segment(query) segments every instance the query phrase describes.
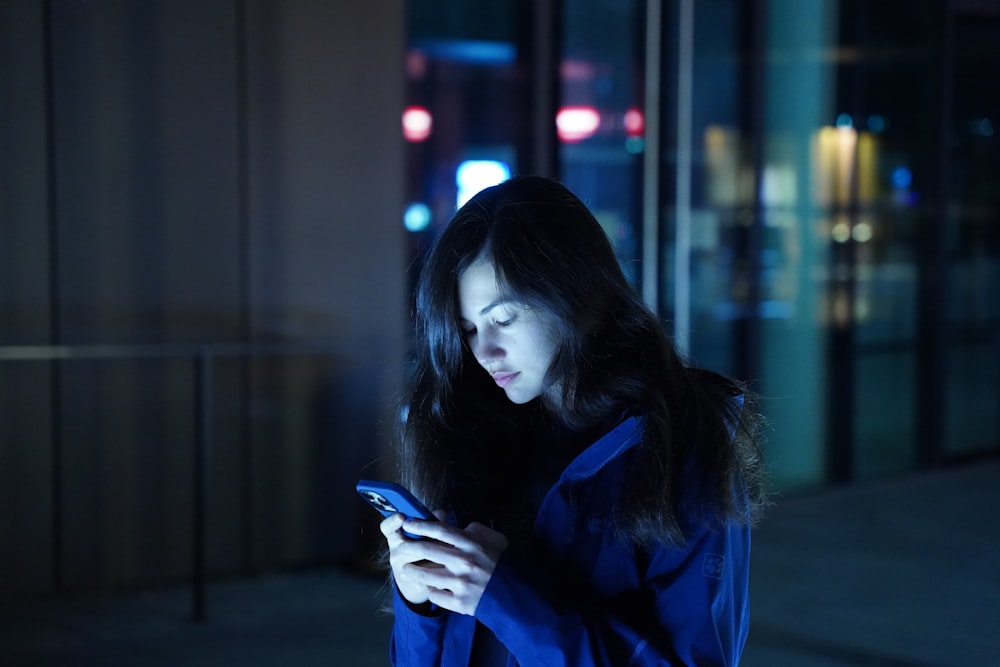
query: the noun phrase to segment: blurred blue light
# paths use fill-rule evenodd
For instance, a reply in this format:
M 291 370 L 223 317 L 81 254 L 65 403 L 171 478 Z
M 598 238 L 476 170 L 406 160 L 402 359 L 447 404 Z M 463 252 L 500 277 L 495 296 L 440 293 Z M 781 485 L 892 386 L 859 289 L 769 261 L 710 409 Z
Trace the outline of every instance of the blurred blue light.
M 887 125 L 884 117 L 878 114 L 874 114 L 869 117 L 867 123 L 869 130 L 874 133 L 879 133 L 883 131 Z
M 836 123 L 836 127 L 841 128 L 849 128 L 853 127 L 853 122 L 850 114 L 842 113 L 837 116 Z
M 994 133 L 993 125 L 989 118 L 984 117 L 974 122 L 974 133 L 983 137 L 991 137 Z
M 912 182 L 912 173 L 906 166 L 899 166 L 892 171 L 891 178 L 893 186 L 897 189 L 908 189 Z
M 627 137 L 625 141 L 625 150 L 631 154 L 641 154 L 644 150 L 644 139 L 641 137 Z
M 425 230 L 429 226 L 431 219 L 431 212 L 428 206 L 420 202 L 414 202 L 409 205 L 405 211 L 403 220 L 405 228 L 411 232 L 417 232 Z
M 500 65 L 512 64 L 516 61 L 517 51 L 513 43 L 478 40 L 439 39 L 441 40 L 417 40 L 414 46 L 432 57 L 445 60 L 488 65 Z
M 509 165 L 505 162 L 497 160 L 467 160 L 459 164 L 456 170 L 456 183 L 458 191 L 457 204 L 459 208 L 482 189 L 495 185 L 507 180 L 512 176 Z

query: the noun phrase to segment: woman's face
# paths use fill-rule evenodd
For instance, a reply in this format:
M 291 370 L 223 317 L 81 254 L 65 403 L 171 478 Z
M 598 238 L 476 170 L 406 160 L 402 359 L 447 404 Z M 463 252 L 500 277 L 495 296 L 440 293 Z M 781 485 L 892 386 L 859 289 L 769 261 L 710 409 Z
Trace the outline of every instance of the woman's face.
M 465 338 L 475 358 L 514 403 L 522 404 L 540 396 L 546 388 L 545 377 L 556 353 L 558 342 L 558 320 L 551 312 L 504 299 L 499 290 L 494 267 L 492 261 L 481 259 L 473 263 L 459 276 L 458 285 L 459 317 Z

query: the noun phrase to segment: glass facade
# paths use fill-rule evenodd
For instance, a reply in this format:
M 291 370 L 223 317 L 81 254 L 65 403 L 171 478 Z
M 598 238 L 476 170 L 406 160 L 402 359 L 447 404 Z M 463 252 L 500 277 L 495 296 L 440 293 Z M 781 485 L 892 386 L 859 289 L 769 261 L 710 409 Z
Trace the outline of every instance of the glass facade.
M 998 230 L 997 63 L 998 12 L 929 0 L 923 2 L 675 0 L 655 3 L 566 0 L 561 3 L 515 3 L 489 8 L 414 2 L 409 41 L 410 105 L 433 97 L 436 140 L 412 144 L 409 177 L 412 200 L 429 202 L 434 225 L 449 219 L 454 193 L 438 199 L 430 182 L 450 182 L 459 159 L 486 154 L 518 171 L 541 170 L 525 142 L 532 117 L 545 113 L 557 157 L 548 169 L 587 201 L 612 237 L 628 276 L 677 327 L 678 344 L 693 362 L 747 379 L 760 394 L 771 424 L 769 456 L 777 487 L 791 489 L 896 473 L 962 456 L 996 452 L 1000 441 L 1000 341 L 996 289 L 1000 283 Z M 428 47 L 433 15 L 445 19 L 454 31 L 443 40 L 457 48 L 468 38 L 485 39 L 504 61 L 442 60 Z M 532 67 L 525 53 L 538 55 L 537 44 L 525 40 L 557 10 L 547 41 L 555 50 L 550 73 Z M 529 93 L 538 79 L 557 76 L 558 99 L 548 107 Z M 455 93 L 455 72 L 478 73 L 473 92 Z M 413 234 L 415 259 L 428 239 Z M 655 178 L 655 207 L 643 206 Z M 650 6 L 663 16 L 650 31 Z M 655 290 L 642 283 L 654 275 Z M 646 135 L 654 122 L 659 136 Z

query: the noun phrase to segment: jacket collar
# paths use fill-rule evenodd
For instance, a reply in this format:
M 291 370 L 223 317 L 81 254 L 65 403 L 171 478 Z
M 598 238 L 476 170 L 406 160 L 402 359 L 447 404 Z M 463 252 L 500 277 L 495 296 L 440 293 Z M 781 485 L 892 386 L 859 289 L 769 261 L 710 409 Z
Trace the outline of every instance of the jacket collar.
M 641 442 L 644 419 L 638 416 L 632 416 L 625 419 L 615 427 L 589 446 L 570 463 L 562 474 L 561 479 L 567 481 L 575 481 L 591 477 L 607 464 Z

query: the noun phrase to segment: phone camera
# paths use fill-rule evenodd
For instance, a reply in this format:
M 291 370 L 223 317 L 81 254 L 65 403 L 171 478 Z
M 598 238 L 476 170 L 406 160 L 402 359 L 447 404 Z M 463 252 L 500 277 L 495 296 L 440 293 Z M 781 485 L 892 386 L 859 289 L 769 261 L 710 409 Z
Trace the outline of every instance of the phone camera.
M 366 495 L 370 502 L 378 508 L 378 509 L 392 513 L 397 513 L 396 508 L 380 494 L 367 490 Z

